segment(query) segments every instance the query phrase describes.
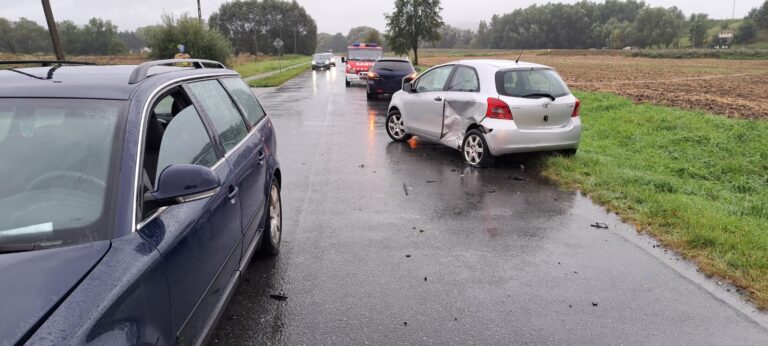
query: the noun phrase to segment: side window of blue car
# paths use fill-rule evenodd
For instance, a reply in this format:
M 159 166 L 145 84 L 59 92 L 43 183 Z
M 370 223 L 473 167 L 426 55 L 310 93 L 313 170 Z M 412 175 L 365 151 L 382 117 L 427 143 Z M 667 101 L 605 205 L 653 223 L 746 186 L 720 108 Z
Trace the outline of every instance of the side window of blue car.
M 225 87 L 229 92 L 241 108 L 249 125 L 254 126 L 266 116 L 265 111 L 253 94 L 249 86 L 239 77 L 232 77 L 230 78 L 224 78 L 221 80 Z
M 200 82 L 190 83 L 189 87 L 192 92 L 200 102 L 200 104 L 210 119 L 227 152 L 233 148 L 247 135 L 248 131 L 241 115 L 239 111 L 233 103 L 229 95 L 217 80 L 209 80 Z

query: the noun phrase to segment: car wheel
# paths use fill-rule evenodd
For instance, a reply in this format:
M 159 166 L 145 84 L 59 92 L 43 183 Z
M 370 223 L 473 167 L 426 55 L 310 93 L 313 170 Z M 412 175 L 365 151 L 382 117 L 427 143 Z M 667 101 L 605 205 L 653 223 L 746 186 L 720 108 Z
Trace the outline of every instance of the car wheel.
M 373 94 L 369 91 L 367 89 L 366 94 L 366 98 L 369 100 L 373 99 Z
M 560 152 L 563 156 L 570 157 L 575 156 L 577 152 L 577 148 L 573 148 L 569 149 L 561 150 Z
M 350 81 L 345 79 L 346 87 L 350 87 Z
M 486 167 L 493 163 L 493 158 L 489 150 L 488 145 L 482 133 L 478 130 L 475 129 L 468 132 L 465 137 L 462 146 L 462 155 L 466 163 L 474 167 Z
M 280 186 L 274 178 L 273 181 L 268 198 L 267 213 L 265 228 L 263 234 L 262 244 L 260 250 L 262 254 L 269 256 L 274 256 L 278 254 L 282 237 L 282 206 L 280 194 Z
M 406 141 L 412 137 L 411 135 L 406 133 L 405 127 L 403 121 L 402 116 L 398 110 L 393 110 L 388 115 L 385 123 L 386 125 L 386 131 L 389 136 L 393 141 L 400 142 Z

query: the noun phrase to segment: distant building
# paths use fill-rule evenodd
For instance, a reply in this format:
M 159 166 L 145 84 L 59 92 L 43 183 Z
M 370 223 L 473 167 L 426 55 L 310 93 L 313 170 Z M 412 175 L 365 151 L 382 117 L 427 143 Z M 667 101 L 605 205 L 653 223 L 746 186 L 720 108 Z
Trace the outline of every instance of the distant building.
M 718 47 L 716 48 L 727 48 L 730 46 L 734 39 L 735 35 L 735 30 L 725 29 L 721 30 L 718 34 Z

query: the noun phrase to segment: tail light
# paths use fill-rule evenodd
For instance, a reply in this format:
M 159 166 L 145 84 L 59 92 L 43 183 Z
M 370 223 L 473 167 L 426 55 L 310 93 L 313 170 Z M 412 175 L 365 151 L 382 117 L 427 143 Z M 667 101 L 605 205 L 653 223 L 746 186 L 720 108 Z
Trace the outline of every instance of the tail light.
M 368 79 L 373 79 L 380 78 L 379 74 L 375 73 L 376 72 L 369 71 L 367 75 Z
M 572 117 L 578 117 L 579 115 L 580 107 L 581 103 L 579 99 L 576 99 L 574 108 L 572 113 Z
M 512 120 L 513 118 L 511 111 L 508 105 L 503 101 L 497 98 L 487 98 L 487 108 L 486 117 L 491 118 L 497 119 Z

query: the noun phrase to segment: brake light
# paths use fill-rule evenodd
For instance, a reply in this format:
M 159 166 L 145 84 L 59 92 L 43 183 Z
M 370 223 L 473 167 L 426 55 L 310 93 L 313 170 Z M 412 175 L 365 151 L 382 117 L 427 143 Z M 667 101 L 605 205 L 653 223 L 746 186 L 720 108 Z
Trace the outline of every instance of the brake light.
M 487 108 L 486 117 L 497 119 L 512 120 L 513 118 L 511 111 L 508 105 L 504 101 L 497 98 L 487 98 Z
M 579 116 L 580 106 L 581 103 L 579 99 L 576 99 L 574 108 L 572 113 L 572 117 L 577 117 Z
M 378 74 L 374 72 L 368 72 L 367 76 L 369 80 L 370 79 L 373 79 L 380 78 L 379 74 Z

